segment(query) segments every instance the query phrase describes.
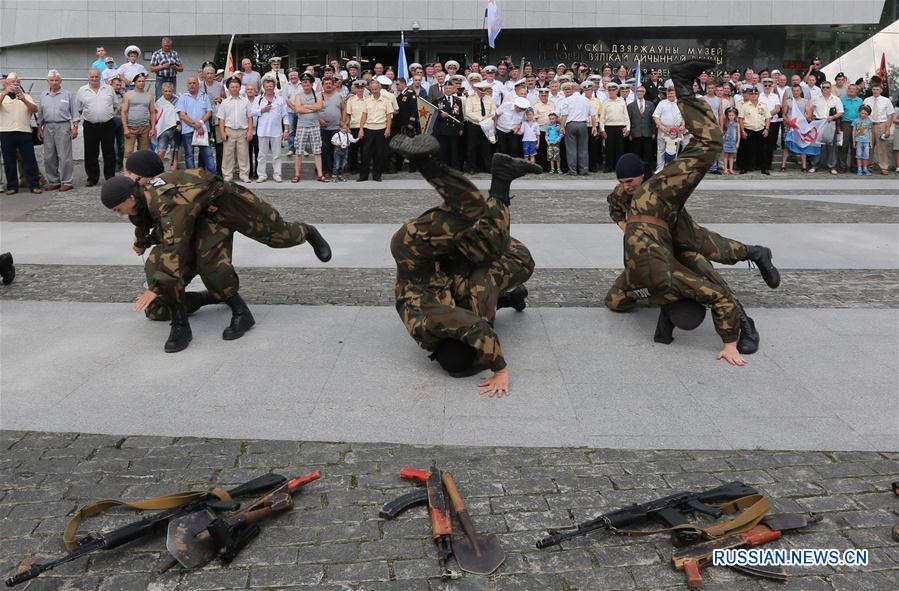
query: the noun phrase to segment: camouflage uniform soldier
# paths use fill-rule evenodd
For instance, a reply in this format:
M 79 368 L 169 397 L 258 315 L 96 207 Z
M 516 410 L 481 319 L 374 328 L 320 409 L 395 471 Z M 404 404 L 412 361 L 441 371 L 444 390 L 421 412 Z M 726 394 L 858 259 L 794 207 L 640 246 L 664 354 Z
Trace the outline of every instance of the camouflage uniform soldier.
M 730 291 L 691 270 L 676 260 L 670 228 L 676 226 L 678 215 L 686 201 L 712 164 L 722 147 L 722 134 L 706 102 L 695 98 L 692 88 L 694 79 L 712 64 L 699 60 L 692 60 L 673 65 L 671 72 L 685 124 L 693 139 L 681 155 L 636 189 L 628 209 L 624 240 L 625 270 L 606 295 L 605 302 L 611 310 L 624 311 L 632 308 L 637 300 L 644 297 L 657 304 L 673 303 L 679 300 L 694 300 L 710 308 L 716 330 L 725 344 L 717 357 L 735 365 L 745 365 L 746 361 L 738 352 L 736 343 L 740 334 L 740 318 L 735 299 Z
M 676 260 L 695 273 L 708 279 L 733 293 L 729 285 L 713 267 L 710 261 L 731 265 L 746 260 L 755 262 L 768 286 L 775 289 L 780 283 L 779 271 L 773 266 L 770 248 L 760 246 L 748 246 L 738 241 L 723 237 L 695 223 L 685 208 L 681 208 L 674 226 L 670 228 Z M 607 198 L 610 217 L 623 231 L 626 227 L 626 219 L 632 196 L 644 180 L 644 163 L 634 154 L 626 154 L 617 162 L 616 171 L 619 183 Z M 741 304 L 737 302 L 741 326 L 741 334 L 737 346 L 740 353 L 751 354 L 757 351 L 759 339 L 753 320 L 748 316 Z M 663 307 L 661 312 L 655 341 L 669 344 L 673 339 L 670 334 L 673 328 Z M 668 336 L 660 336 L 660 331 Z
M 184 288 L 196 272 L 210 290 L 212 299 L 228 304 L 232 311 L 231 324 L 223 331 L 223 340 L 238 339 L 256 323 L 253 316 L 238 293 L 239 280 L 231 262 L 233 233 L 238 232 L 274 248 L 285 248 L 309 242 L 318 258 L 325 262 L 331 258 L 330 246 L 312 225 L 285 222 L 275 209 L 242 186 L 230 183 L 201 169 L 161 173 L 164 165 L 154 152 L 147 150 L 133 153 L 128 162 L 128 176 L 112 178 L 104 185 L 101 195 L 104 204 L 118 213 L 129 216 L 137 227 L 136 237 L 150 236 L 152 227 L 160 242 L 154 249 L 147 267 L 148 289 L 135 301 L 134 310 L 142 311 L 155 301 L 170 308 L 172 329 L 164 350 L 174 353 L 187 347 L 192 337 L 187 317 L 187 296 Z
M 490 197 L 485 199 L 469 180 L 434 157 L 440 146 L 431 135 L 423 135 L 412 138 L 400 134 L 391 141 L 391 148 L 409 159 L 443 198 L 444 202 L 403 225 L 392 237 L 390 247 L 397 264 L 396 307 L 410 335 L 438 361 L 442 367 L 456 377 L 471 375 L 482 369 L 491 369 L 495 374 L 479 385 L 481 394 L 500 396 L 508 395 L 508 369 L 492 322 L 501 293 L 526 281 L 533 271 L 534 263 L 526 247 L 509 235 L 509 187 L 512 180 L 528 172 L 540 172 L 540 167 L 502 155 L 495 157 Z M 521 289 L 505 298 L 508 303 L 523 301 Z

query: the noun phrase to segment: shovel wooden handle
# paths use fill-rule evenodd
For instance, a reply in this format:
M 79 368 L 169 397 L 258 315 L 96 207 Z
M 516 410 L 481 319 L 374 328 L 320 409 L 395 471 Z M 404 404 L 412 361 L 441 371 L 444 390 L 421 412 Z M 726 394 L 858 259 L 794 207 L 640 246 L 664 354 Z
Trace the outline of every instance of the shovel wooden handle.
M 479 541 L 475 527 L 457 487 L 454 479 L 451 473 L 444 471 L 442 475 L 443 484 L 451 500 L 452 505 L 456 512 L 461 526 L 465 535 L 469 541 L 477 556 L 481 554 Z

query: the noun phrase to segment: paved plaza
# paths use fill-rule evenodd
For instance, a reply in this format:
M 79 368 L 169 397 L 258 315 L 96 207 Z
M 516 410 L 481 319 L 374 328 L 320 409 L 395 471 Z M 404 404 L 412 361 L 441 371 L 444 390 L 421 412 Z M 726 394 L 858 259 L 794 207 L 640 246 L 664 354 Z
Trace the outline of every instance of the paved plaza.
M 732 238 L 771 246 L 784 281 L 773 291 L 746 264 L 721 269 L 761 331 L 761 348 L 742 369 L 714 360 L 721 343 L 709 321 L 666 346 L 651 342 L 658 311 L 644 307 L 631 314 L 614 314 L 601 301 L 621 267 L 621 231 L 608 220 L 605 197 L 615 182 L 608 174 L 582 179 L 529 178 L 513 184 L 512 233 L 530 248 L 537 263 L 525 312 L 501 310 L 495 322 L 511 372 L 512 396 L 499 400 L 477 396 L 477 378 L 449 379 L 407 335 L 392 305 L 393 264 L 386 242 L 401 222 L 436 204 L 439 197 L 418 177 L 403 174 L 380 183 L 263 183 L 250 186 L 290 219 L 314 222 L 333 245 L 334 260 L 322 265 L 307 246 L 279 251 L 237 237 L 233 258 L 258 325 L 238 341 L 224 342 L 220 335 L 230 316 L 226 306 L 205 307 L 190 318 L 195 340 L 182 354 L 162 353 L 169 326 L 130 312 L 130 303 L 144 288 L 142 260 L 130 251 L 131 225 L 102 208 L 95 188 L 0 200 L 0 252 L 13 252 L 18 274 L 14 284 L 0 287 L 0 569 L 6 574 L 27 554 L 60 555 L 64 519 L 78 504 L 105 497 L 136 499 L 190 487 L 235 484 L 271 469 L 289 476 L 319 468 L 324 477 L 300 493 L 294 513 L 266 524 L 260 537 L 228 569 L 215 564 L 194 573 L 157 573 L 166 556 L 160 539 L 62 567 L 26 589 L 187 591 L 211 589 L 440 590 L 575 590 L 684 588 L 683 577 L 670 566 L 671 545 L 658 537 L 629 540 L 597 533 L 557 551 L 538 551 L 532 544 L 548 526 L 568 525 L 625 504 L 739 479 L 769 493 L 778 511 L 820 511 L 823 522 L 777 543 L 786 547 L 871 549 L 868 567 L 792 567 L 787 585 L 753 579 L 723 568 L 705 570 L 708 589 L 894 589 L 899 587 L 899 549 L 888 530 L 899 521 L 899 498 L 888 492 L 899 468 L 899 177 L 861 179 L 774 173 L 771 177 L 707 178 L 687 203 L 695 220 Z M 413 509 L 393 523 L 377 519 L 377 507 L 410 487 L 396 475 L 404 465 L 427 467 L 433 461 L 453 471 L 481 529 L 498 533 L 509 558 L 495 575 L 441 583 L 423 509 Z M 116 517 L 84 526 L 104 530 Z

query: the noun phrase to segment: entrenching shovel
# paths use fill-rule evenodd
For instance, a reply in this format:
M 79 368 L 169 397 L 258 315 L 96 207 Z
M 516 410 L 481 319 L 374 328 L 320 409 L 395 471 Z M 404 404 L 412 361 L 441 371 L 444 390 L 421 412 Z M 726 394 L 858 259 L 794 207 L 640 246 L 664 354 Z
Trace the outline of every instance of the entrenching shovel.
M 454 537 L 452 544 L 453 553 L 461 570 L 474 574 L 488 575 L 494 572 L 505 560 L 505 554 L 496 534 L 477 534 L 473 521 L 456 486 L 453 476 L 448 472 L 444 471 L 442 476 L 443 484 L 450 498 L 464 533 L 464 537 Z
M 227 549 L 229 543 L 238 542 L 244 545 L 259 533 L 258 527 L 244 530 L 247 534 L 240 539 L 236 536 L 229 541 L 214 534 L 219 531 L 235 532 L 236 528 L 252 525 L 274 514 L 292 510 L 293 500 L 289 493 L 272 499 L 272 504 L 260 509 L 219 518 L 210 510 L 195 512 L 170 522 L 168 527 L 166 547 L 173 557 L 185 568 L 197 568 L 207 564 L 218 556 L 223 549 Z

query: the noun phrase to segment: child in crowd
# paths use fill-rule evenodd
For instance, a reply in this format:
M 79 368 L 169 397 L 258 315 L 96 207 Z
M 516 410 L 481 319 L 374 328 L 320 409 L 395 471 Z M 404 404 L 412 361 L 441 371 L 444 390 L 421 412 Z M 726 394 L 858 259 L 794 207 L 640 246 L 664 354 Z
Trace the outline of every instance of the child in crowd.
M 562 174 L 560 167 L 560 153 L 561 127 L 558 121 L 558 117 L 556 113 L 548 113 L 549 122 L 546 127 L 547 159 L 550 165 L 550 169 L 549 174 Z
M 332 182 L 341 182 L 345 180 L 342 175 L 347 165 L 347 161 L 348 147 L 359 140 L 350 133 L 348 123 L 342 123 L 338 132 L 331 138 L 331 142 L 334 147 L 333 158 Z
M 724 137 L 724 149 L 723 147 L 724 158 L 725 174 L 735 175 L 734 164 L 740 141 L 739 124 L 737 118 L 737 110 L 731 106 L 725 112 Z
M 872 128 L 872 123 L 869 117 L 872 111 L 871 107 L 867 105 L 862 105 L 859 109 L 859 117 L 852 124 L 852 142 L 855 147 L 857 163 L 857 176 L 870 176 L 872 173 L 868 170 Z
M 535 163 L 535 159 L 539 145 L 540 129 L 535 117 L 535 114 L 532 108 L 528 108 L 525 113 L 526 118 L 520 128 L 519 132 L 522 136 L 523 154 L 525 159 L 532 163 Z

